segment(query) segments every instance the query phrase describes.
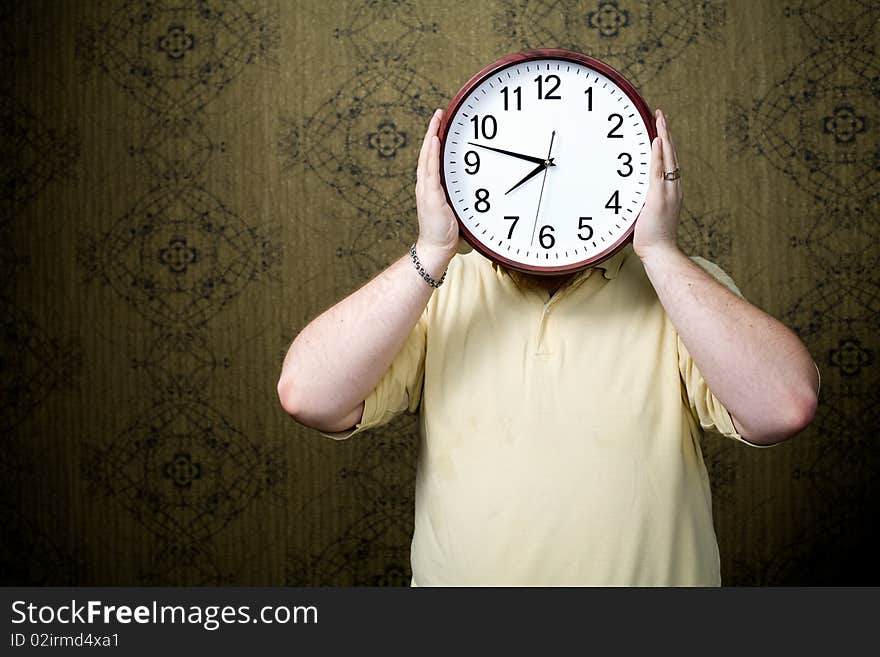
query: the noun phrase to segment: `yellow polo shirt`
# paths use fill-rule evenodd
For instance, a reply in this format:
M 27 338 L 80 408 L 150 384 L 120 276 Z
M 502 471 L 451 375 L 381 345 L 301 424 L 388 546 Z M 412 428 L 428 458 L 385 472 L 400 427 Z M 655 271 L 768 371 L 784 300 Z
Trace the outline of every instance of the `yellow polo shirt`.
M 710 485 L 699 442 L 703 429 L 749 444 L 735 430 L 728 412 L 710 391 L 658 299 L 638 257 L 629 246 L 597 268 L 586 270 L 555 294 L 524 284 L 474 251 L 452 258 L 444 285 L 435 291 L 402 349 L 366 401 L 362 421 L 351 431 L 323 434 L 339 440 L 383 424 L 402 411 L 420 412 L 420 438 L 415 497 L 415 526 L 411 549 L 412 585 L 721 585 L 719 555 L 713 523 Z M 741 294 L 731 279 L 714 263 L 693 259 L 735 293 Z

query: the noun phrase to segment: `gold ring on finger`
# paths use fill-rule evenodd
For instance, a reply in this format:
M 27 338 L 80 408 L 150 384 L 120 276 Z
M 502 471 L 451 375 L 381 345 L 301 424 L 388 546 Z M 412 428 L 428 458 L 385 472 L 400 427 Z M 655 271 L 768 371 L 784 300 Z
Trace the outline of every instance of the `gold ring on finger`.
M 664 172 L 663 176 L 664 180 L 668 181 L 672 181 L 677 180 L 681 178 L 681 171 L 680 167 L 676 167 L 675 169 L 669 172 Z

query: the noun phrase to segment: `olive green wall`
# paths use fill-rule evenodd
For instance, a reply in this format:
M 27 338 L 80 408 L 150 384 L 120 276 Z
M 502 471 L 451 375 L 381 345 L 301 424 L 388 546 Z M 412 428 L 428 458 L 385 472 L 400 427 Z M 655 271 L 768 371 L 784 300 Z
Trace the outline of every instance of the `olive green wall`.
M 413 190 L 418 145 L 433 108 L 445 105 L 470 75 L 503 54 L 534 47 L 567 47 L 600 57 L 630 77 L 650 104 L 666 109 L 679 147 L 685 193 L 681 245 L 728 270 L 748 298 L 799 331 L 822 370 L 822 399 L 816 422 L 804 435 L 771 450 L 756 450 L 712 434 L 704 439 L 726 584 L 877 583 L 878 355 L 878 196 L 880 192 L 878 6 L 877 2 L 624 0 L 451 2 L 392 1 L 310 2 L 129 1 L 1 3 L 3 150 L 0 196 L 0 437 L 0 569 L 7 584 L 408 584 L 415 446 L 413 417 L 347 442 L 333 442 L 286 419 L 276 400 L 275 383 L 284 349 L 308 320 L 405 252 L 416 231 Z

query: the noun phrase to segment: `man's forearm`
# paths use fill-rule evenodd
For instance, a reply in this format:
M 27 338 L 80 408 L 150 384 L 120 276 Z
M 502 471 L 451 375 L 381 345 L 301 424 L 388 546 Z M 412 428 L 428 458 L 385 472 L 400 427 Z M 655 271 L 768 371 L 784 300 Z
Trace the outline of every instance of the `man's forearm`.
M 818 375 L 813 361 L 800 339 L 780 322 L 733 293 L 675 247 L 656 248 L 641 259 L 661 302 L 710 389 L 729 411 L 740 434 L 753 442 L 765 444 L 787 439 L 800 431 L 811 421 L 815 410 L 818 387 Z
M 369 282 L 310 322 L 293 341 L 285 358 L 278 384 L 279 398 L 285 410 L 301 423 L 326 431 L 338 431 L 351 427 L 360 420 L 363 409 L 363 401 L 386 371 L 420 317 L 433 290 L 421 277 L 408 254 L 395 262 Z M 418 255 L 429 274 L 436 279 L 440 278 L 452 255 L 418 247 Z

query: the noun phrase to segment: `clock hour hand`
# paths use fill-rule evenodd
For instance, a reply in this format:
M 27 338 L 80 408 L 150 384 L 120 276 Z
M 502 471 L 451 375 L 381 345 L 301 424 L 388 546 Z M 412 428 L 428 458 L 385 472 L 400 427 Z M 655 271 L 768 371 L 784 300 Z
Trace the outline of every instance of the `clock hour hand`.
M 509 194 L 509 193 L 546 169 L 549 166 L 556 166 L 551 157 L 547 162 L 543 162 L 536 167 L 506 192 L 505 195 Z
M 548 160 L 537 157 L 534 157 L 510 151 L 475 143 L 476 142 L 468 142 L 468 144 L 485 149 L 493 151 L 535 163 L 545 165 Z

